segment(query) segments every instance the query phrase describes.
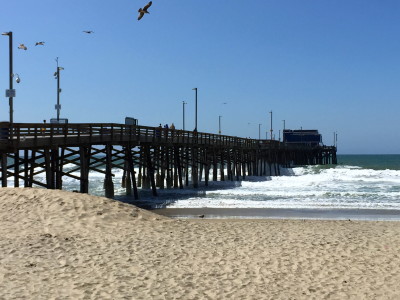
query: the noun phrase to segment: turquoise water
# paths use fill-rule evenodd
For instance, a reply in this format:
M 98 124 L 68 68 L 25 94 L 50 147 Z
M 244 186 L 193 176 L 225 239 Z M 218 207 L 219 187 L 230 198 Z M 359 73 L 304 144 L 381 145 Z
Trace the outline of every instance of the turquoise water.
M 400 170 L 400 155 L 338 155 L 338 164 L 341 165 L 357 166 L 365 169 L 382 170 L 388 169 L 391 170 Z

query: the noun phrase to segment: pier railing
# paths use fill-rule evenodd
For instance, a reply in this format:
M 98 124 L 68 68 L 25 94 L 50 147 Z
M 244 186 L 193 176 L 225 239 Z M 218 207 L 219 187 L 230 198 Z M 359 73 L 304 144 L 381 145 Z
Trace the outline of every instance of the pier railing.
M 0 123 L 0 149 L 11 145 L 15 147 L 36 145 L 69 143 L 112 142 L 141 142 L 164 143 L 199 145 L 210 145 L 249 148 L 278 148 L 282 146 L 281 142 L 274 140 L 263 140 L 243 138 L 216 134 L 165 128 L 134 125 L 129 125 L 113 123 L 81 123 L 59 124 L 33 123 L 16 123 L 10 128 L 7 123 Z

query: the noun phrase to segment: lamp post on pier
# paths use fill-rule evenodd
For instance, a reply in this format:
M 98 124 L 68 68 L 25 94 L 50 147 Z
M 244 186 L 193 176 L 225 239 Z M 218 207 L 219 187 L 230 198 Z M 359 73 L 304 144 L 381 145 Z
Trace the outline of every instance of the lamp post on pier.
M 259 124 L 259 141 L 261 138 L 261 125 L 263 125 L 259 123 L 258 126 Z
M 338 135 L 336 131 L 335 138 L 335 146 L 337 149 L 337 137 Z
M 333 133 L 334 137 L 333 135 L 334 139 L 333 140 L 334 144 L 334 147 L 337 147 L 337 132 L 335 132 Z
M 282 141 L 285 142 L 285 134 L 284 133 L 286 128 L 285 127 L 285 120 L 281 120 L 283 121 L 283 128 L 282 137 Z
M 183 130 L 185 130 L 185 105 L 188 104 L 184 101 L 182 101 L 183 109 Z
M 198 89 L 196 88 L 191 89 L 194 90 L 195 90 L 195 131 L 197 131 L 197 103 L 198 103 L 197 101 Z
M 221 135 L 222 132 L 221 127 L 221 121 L 222 117 L 223 116 L 219 115 L 219 134 Z M 222 105 L 226 105 L 227 103 L 228 102 L 223 102 Z
M 59 122 L 60 116 L 61 105 L 60 104 L 60 95 L 61 91 L 60 84 L 60 70 L 64 70 L 64 68 L 63 67 L 59 67 L 58 62 L 58 56 L 56 59 L 57 65 L 57 69 L 54 75 L 57 80 L 57 105 L 56 103 L 55 108 L 57 111 L 57 122 Z
M 6 97 L 10 98 L 9 99 L 9 119 L 10 125 L 9 123 L 10 129 L 10 136 L 12 139 L 13 117 L 13 99 L 16 95 L 15 96 L 15 91 L 13 88 L 13 76 L 14 78 L 13 69 L 13 34 L 10 30 L 10 32 L 5 32 L 1 34 L 9 37 L 9 88 L 6 92 Z M 19 77 L 18 77 L 17 81 L 18 83 L 19 81 Z
M 219 135 L 221 135 L 221 120 L 222 116 L 220 114 L 219 116 Z
M 270 139 L 272 140 L 273 139 L 273 135 L 272 122 L 272 110 L 268 113 L 270 113 Z

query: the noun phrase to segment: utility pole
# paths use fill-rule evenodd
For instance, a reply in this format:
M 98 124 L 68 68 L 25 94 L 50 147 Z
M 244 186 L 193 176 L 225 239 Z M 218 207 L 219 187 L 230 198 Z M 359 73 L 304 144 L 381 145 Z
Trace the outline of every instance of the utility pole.
M 9 87 L 10 91 L 13 90 L 13 75 L 14 77 L 13 70 L 13 34 L 10 30 L 9 35 L 9 72 L 10 70 L 9 79 Z M 9 107 L 10 113 L 9 111 L 10 117 L 10 129 L 13 128 L 13 96 L 11 91 L 9 99 Z M 13 131 L 11 130 L 10 130 L 11 132 Z
M 335 146 L 337 149 L 337 133 L 336 131 L 335 140 Z
M 337 147 L 337 132 L 334 132 L 334 146 Z
M 259 123 L 258 126 L 259 124 L 259 141 L 261 138 L 261 125 L 263 125 Z
M 195 90 L 195 129 L 197 132 L 197 114 L 198 116 L 197 111 L 197 99 L 198 89 L 196 88 L 191 89 L 194 90 Z
M 10 125 L 9 123 L 10 129 L 10 136 L 12 139 L 13 129 L 12 131 L 13 125 L 13 99 L 15 96 L 15 91 L 13 88 L 13 76 L 14 78 L 13 69 L 13 34 L 10 30 L 10 32 L 6 32 L 1 34 L 9 37 L 9 90 L 6 91 L 6 93 L 9 98 L 9 119 Z
M 184 101 L 182 101 L 183 109 L 183 130 L 185 130 L 185 105 L 188 104 Z
M 221 120 L 222 116 L 220 114 L 219 116 L 219 135 L 221 135 Z
M 335 143 L 336 139 L 336 132 L 333 132 L 333 146 L 337 147 L 336 146 L 336 141 Z
M 64 68 L 60 67 L 59 68 L 58 61 L 58 56 L 56 59 L 57 65 L 57 69 L 54 75 L 56 77 L 57 81 L 57 105 L 56 103 L 55 108 L 57 111 L 57 121 L 59 124 L 60 114 L 61 107 L 60 102 L 60 95 L 61 91 L 60 86 L 60 70 L 64 70 Z
M 272 109 L 270 112 L 270 137 L 271 141 L 273 139 L 273 135 L 272 120 Z

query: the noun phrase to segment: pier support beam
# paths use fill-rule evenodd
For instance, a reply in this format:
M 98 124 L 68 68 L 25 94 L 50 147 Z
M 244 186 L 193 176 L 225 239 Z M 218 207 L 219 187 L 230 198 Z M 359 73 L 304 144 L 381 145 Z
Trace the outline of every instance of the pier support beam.
M 24 187 L 29 187 L 29 154 L 29 150 L 25 149 L 24 152 Z
M 56 172 L 56 184 L 55 188 L 61 190 L 62 188 L 62 179 L 64 162 L 65 154 L 65 149 L 63 148 L 61 148 L 61 155 L 59 155 L 59 151 L 57 148 L 57 153 Z
M 2 187 L 7 187 L 7 154 L 5 153 L 1 153 L 1 158 L 2 176 Z
M 133 160 L 132 155 L 131 146 L 129 146 L 125 148 L 125 153 L 127 168 L 127 179 L 130 178 L 132 182 L 133 188 L 134 198 L 135 200 L 139 199 L 137 186 L 136 182 L 136 178 L 134 168 Z
M 146 146 L 147 167 L 147 174 L 150 180 L 152 192 L 153 196 L 158 196 L 158 195 L 155 182 L 154 173 L 154 169 L 151 157 L 151 153 L 150 148 L 149 146 Z
M 112 179 L 112 147 L 109 143 L 106 146 L 106 172 L 104 184 L 105 190 L 105 196 L 108 198 L 114 198 L 114 185 Z
M 14 187 L 19 187 L 19 166 L 19 151 L 15 151 L 14 154 Z
M 198 149 L 196 148 L 192 148 L 192 180 L 193 188 L 198 188 L 198 159 L 197 161 L 198 155 Z
M 90 155 L 90 148 L 83 146 L 79 148 L 80 162 L 80 192 L 83 193 L 88 193 L 89 191 L 89 175 Z M 113 195 L 110 197 L 109 198 L 113 198 Z
M 50 149 L 44 149 L 45 164 L 46 182 L 46 187 L 49 189 L 54 189 L 54 174 L 52 165 L 53 165 L 51 160 Z
M 220 181 L 225 181 L 224 168 L 224 155 L 223 151 L 225 150 L 222 150 L 220 154 Z

